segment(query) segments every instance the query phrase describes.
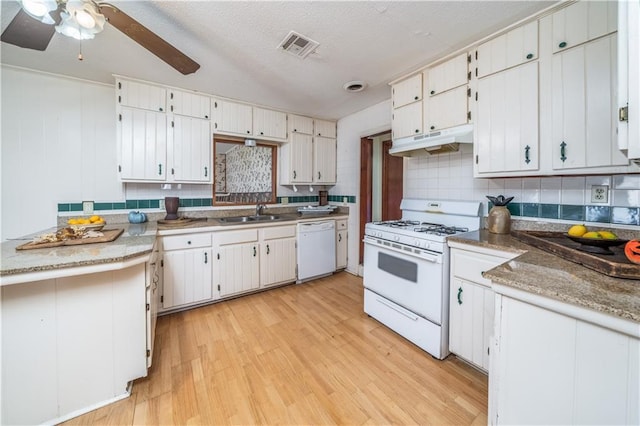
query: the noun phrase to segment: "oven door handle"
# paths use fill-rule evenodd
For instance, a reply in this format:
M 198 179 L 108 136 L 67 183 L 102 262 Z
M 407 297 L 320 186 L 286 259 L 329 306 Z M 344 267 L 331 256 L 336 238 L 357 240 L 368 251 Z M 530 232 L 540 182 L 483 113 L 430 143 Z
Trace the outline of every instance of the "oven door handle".
M 413 321 L 417 321 L 418 320 L 418 316 L 405 309 L 395 305 L 382 298 L 376 298 L 376 300 L 380 303 L 397 312 Z
M 433 263 L 440 263 L 441 256 L 435 255 L 430 255 L 424 252 L 419 255 L 412 252 L 406 251 L 393 247 L 380 244 L 375 240 L 365 237 L 363 240 L 364 243 L 379 248 L 410 256 Z

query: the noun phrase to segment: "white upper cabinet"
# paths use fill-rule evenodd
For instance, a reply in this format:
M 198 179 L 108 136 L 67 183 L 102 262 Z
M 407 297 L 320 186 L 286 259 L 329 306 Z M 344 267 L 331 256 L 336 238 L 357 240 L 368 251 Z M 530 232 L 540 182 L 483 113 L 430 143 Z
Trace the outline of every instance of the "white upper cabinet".
M 211 102 L 210 97 L 193 93 L 173 89 L 169 89 L 169 112 L 173 112 L 174 114 L 206 119 L 210 119 L 211 115 Z
M 431 68 L 427 71 L 428 87 L 428 96 L 434 96 L 454 88 L 467 84 L 468 80 L 468 57 L 467 53 L 463 53 L 443 63 Z
M 121 107 L 117 122 L 119 145 L 119 155 L 120 159 L 118 167 L 121 181 L 165 181 L 167 174 L 167 127 L 166 114 L 149 110 Z
M 538 151 L 539 141 L 538 118 L 538 62 L 533 62 L 490 75 L 478 81 L 478 96 L 474 146 L 475 160 L 477 174 L 497 172 L 517 172 L 538 169 Z
M 257 107 L 253 107 L 253 135 L 257 138 L 261 138 L 278 139 L 283 141 L 287 139 L 287 115 L 283 112 L 267 109 Z
M 332 138 L 318 137 L 314 137 L 313 144 L 313 156 L 314 160 L 313 165 L 313 182 L 320 184 L 332 184 L 336 182 L 336 139 Z
M 552 61 L 553 134 L 553 170 L 607 166 L 628 165 L 628 160 L 618 149 L 616 135 L 617 108 L 616 101 L 616 33 L 555 54 Z
M 216 99 L 212 99 L 211 102 L 213 133 L 217 133 L 246 136 L 253 136 L 253 109 L 251 105 L 233 102 L 225 100 Z
M 279 162 L 280 172 L 279 176 L 281 185 L 304 183 L 312 183 L 313 179 L 312 173 L 313 171 L 313 136 L 300 133 L 291 133 L 289 143 L 283 145 L 279 148 L 280 154 L 280 160 Z
M 409 136 L 419 135 L 423 133 L 423 102 L 416 102 L 393 110 L 392 117 L 392 139 L 397 139 Z
M 469 88 L 465 85 L 428 98 L 425 102 L 424 121 L 425 132 L 430 132 L 468 123 L 468 104 Z
M 314 136 L 319 136 L 329 138 L 336 138 L 336 123 L 331 121 L 324 120 L 314 119 Z
M 172 121 L 172 136 L 170 144 L 171 148 L 172 158 L 170 174 L 173 181 L 180 182 L 187 182 L 212 183 L 211 157 L 212 135 L 210 131 L 210 124 L 209 120 L 195 118 L 175 115 Z
M 313 134 L 314 127 L 314 122 L 313 118 L 292 114 L 288 114 L 288 134 L 299 133 L 311 135 Z
M 422 74 L 417 74 L 392 86 L 392 94 L 393 108 L 399 108 L 414 102 L 422 100 L 423 92 Z
M 117 101 L 119 105 L 159 112 L 166 112 L 166 90 L 164 87 L 121 79 L 116 79 L 116 91 Z
M 619 3 L 618 70 L 618 105 L 619 111 L 618 134 L 618 147 L 626 152 L 629 159 L 640 160 L 640 121 L 629 116 L 629 112 L 636 111 L 636 118 L 640 107 L 640 60 L 640 2 L 633 1 Z
M 553 51 L 554 53 L 562 50 L 571 48 L 583 43 L 616 31 L 617 27 L 617 1 L 580 1 L 571 5 L 556 12 L 552 15 Z
M 491 40 L 478 46 L 476 55 L 477 63 L 477 77 L 481 78 L 488 75 L 538 58 L 538 21 L 534 21 L 514 29 Z

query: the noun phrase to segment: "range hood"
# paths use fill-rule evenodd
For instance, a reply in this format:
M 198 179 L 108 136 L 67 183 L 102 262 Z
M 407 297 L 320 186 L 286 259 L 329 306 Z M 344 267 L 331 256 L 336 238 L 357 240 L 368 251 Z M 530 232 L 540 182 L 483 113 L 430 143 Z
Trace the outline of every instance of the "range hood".
M 460 143 L 473 143 L 473 124 L 464 125 L 416 136 L 412 136 L 394 140 L 392 147 L 389 151 L 390 155 L 409 157 L 421 156 L 427 154 L 431 155 L 458 151 Z

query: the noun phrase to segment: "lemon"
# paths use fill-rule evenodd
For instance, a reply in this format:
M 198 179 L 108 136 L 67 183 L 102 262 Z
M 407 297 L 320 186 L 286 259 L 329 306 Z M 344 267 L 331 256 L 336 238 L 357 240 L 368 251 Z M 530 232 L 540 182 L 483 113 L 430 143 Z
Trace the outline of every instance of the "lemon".
M 602 237 L 599 232 L 593 231 L 589 231 L 591 232 L 587 232 L 581 236 L 583 237 L 581 238 L 594 239 L 602 239 Z
M 604 230 L 605 231 L 598 231 L 599 235 L 604 239 L 609 239 L 611 240 L 618 239 L 617 235 L 614 233 L 613 232 Z
M 588 231 L 585 225 L 574 225 L 567 231 L 568 235 L 576 237 L 583 237 L 587 232 Z
M 70 218 L 72 219 L 69 219 L 67 223 L 70 225 L 76 225 L 78 224 L 78 220 L 74 218 Z
M 102 219 L 101 217 L 97 215 L 94 215 L 89 218 L 89 220 L 92 224 L 93 223 L 101 221 Z

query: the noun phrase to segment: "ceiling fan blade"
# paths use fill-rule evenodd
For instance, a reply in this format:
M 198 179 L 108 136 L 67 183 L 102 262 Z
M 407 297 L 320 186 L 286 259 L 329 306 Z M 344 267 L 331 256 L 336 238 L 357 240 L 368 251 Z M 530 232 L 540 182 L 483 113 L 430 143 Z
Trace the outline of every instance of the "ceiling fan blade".
M 113 5 L 106 3 L 99 3 L 100 12 L 103 14 L 109 23 L 148 50 L 183 74 L 185 75 L 193 73 L 199 69 L 201 66 L 167 42 Z
M 21 8 L 17 14 L 7 27 L 0 37 L 1 41 L 21 47 L 35 50 L 44 51 L 47 47 L 55 32 L 55 25 L 59 24 L 61 8 L 49 13 L 55 22 L 55 24 L 45 24 L 30 16 Z

